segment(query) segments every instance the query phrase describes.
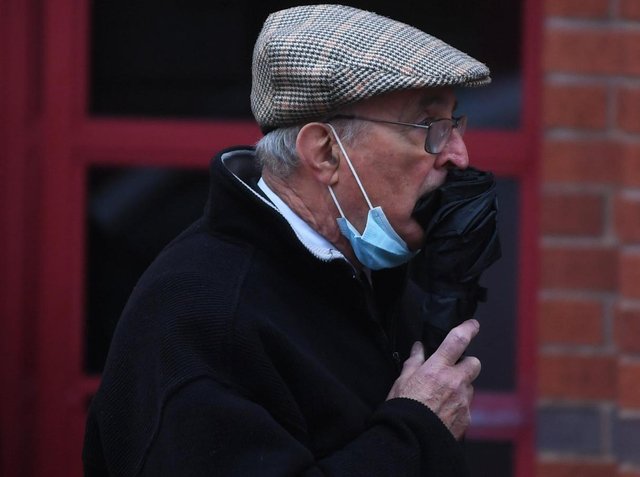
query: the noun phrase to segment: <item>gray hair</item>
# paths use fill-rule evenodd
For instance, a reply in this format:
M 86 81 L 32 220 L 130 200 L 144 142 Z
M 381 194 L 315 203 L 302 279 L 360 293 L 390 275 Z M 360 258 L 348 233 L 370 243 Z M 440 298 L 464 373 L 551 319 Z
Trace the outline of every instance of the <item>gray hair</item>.
M 299 158 L 296 151 L 296 141 L 299 133 L 303 126 L 301 125 L 280 128 L 269 132 L 258 141 L 256 145 L 256 155 L 261 166 L 277 177 L 286 178 L 295 170 L 299 163 Z M 364 122 L 338 119 L 330 122 L 334 127 L 340 136 L 340 140 L 346 145 L 351 144 L 355 137 L 367 127 Z

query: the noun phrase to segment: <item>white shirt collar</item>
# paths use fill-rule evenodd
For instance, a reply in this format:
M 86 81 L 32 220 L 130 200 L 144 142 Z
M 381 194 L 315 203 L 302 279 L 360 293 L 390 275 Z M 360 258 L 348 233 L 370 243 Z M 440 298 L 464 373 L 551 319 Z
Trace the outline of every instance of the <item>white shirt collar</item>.
M 300 241 L 315 255 L 322 260 L 331 260 L 339 258 L 345 259 L 342 253 L 336 249 L 334 245 L 312 228 L 303 220 L 274 192 L 269 187 L 262 177 L 257 184 L 261 189 L 273 203 L 278 210 L 288 222 Z

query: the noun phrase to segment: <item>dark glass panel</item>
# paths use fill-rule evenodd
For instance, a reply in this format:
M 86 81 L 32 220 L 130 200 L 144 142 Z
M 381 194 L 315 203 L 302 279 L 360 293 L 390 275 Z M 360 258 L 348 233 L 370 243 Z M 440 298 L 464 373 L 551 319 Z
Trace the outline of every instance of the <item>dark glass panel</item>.
M 87 324 L 86 368 L 89 373 L 98 373 L 102 371 L 111 337 L 120 314 L 138 278 L 165 245 L 202 214 L 208 191 L 208 171 L 161 168 L 139 168 L 93 167 L 89 173 L 89 204 L 87 212 L 88 265 L 86 318 Z
M 469 348 L 468 354 L 479 357 L 482 362 L 482 371 L 475 384 L 477 389 L 487 391 L 514 391 L 516 386 L 516 343 L 518 266 L 519 186 L 515 180 L 507 179 L 499 179 L 497 185 L 499 205 L 499 213 L 498 226 L 502 250 L 502 258 L 485 271 L 479 283 L 488 289 L 488 302 L 479 304 L 476 317 L 481 324 L 481 331 Z
M 91 15 L 92 29 L 90 114 L 99 115 L 203 117 L 216 118 L 251 118 L 249 102 L 251 57 L 254 43 L 264 20 L 269 12 L 294 5 L 314 2 L 269 1 L 261 2 L 235 1 L 173 0 L 150 1 L 93 0 Z M 350 5 L 374 11 L 418 27 L 450 43 L 486 63 L 492 70 L 493 84 L 483 88 L 462 89 L 459 93 L 462 111 L 471 117 L 470 127 L 514 128 L 519 126 L 521 88 L 520 73 L 521 2 L 512 0 L 437 2 L 388 2 L 374 0 L 344 2 Z

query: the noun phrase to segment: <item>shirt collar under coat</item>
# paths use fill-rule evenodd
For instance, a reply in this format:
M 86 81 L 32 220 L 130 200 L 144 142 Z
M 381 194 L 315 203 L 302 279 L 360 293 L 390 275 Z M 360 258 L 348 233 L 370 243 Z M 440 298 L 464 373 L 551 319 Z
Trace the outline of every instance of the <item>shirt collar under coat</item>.
M 248 146 L 240 146 L 223 150 L 211 161 L 211 185 L 205 215 L 209 220 L 209 225 L 213 230 L 227 234 L 235 238 L 245 238 L 256 243 L 262 241 L 277 240 L 292 235 L 314 257 L 322 261 L 342 260 L 346 262 L 346 258 L 329 242 L 314 230 L 287 206 L 261 179 L 261 172 L 255 156 L 255 149 Z M 285 228 L 289 229 L 283 234 L 273 229 Z M 290 246 L 281 242 L 277 248 Z

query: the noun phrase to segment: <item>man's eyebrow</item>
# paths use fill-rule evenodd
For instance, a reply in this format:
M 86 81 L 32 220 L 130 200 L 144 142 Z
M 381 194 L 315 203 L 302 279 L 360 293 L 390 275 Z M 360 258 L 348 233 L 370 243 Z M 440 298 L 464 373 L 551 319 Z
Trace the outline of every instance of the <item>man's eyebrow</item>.
M 429 94 L 421 97 L 420 101 L 419 101 L 417 106 L 421 109 L 425 109 L 436 104 L 444 102 L 444 98 L 438 94 Z
M 423 108 L 427 108 L 431 106 L 436 106 L 447 103 L 447 96 L 441 94 L 435 93 L 430 94 L 426 94 L 419 99 L 418 103 L 418 107 Z M 454 104 L 454 108 L 458 106 L 458 100 L 456 99 Z
M 431 107 L 446 104 L 447 100 L 444 96 L 437 94 L 431 94 L 423 96 L 417 103 L 416 108 L 417 113 L 421 112 Z M 453 105 L 452 112 L 457 110 L 459 104 L 456 98 Z

